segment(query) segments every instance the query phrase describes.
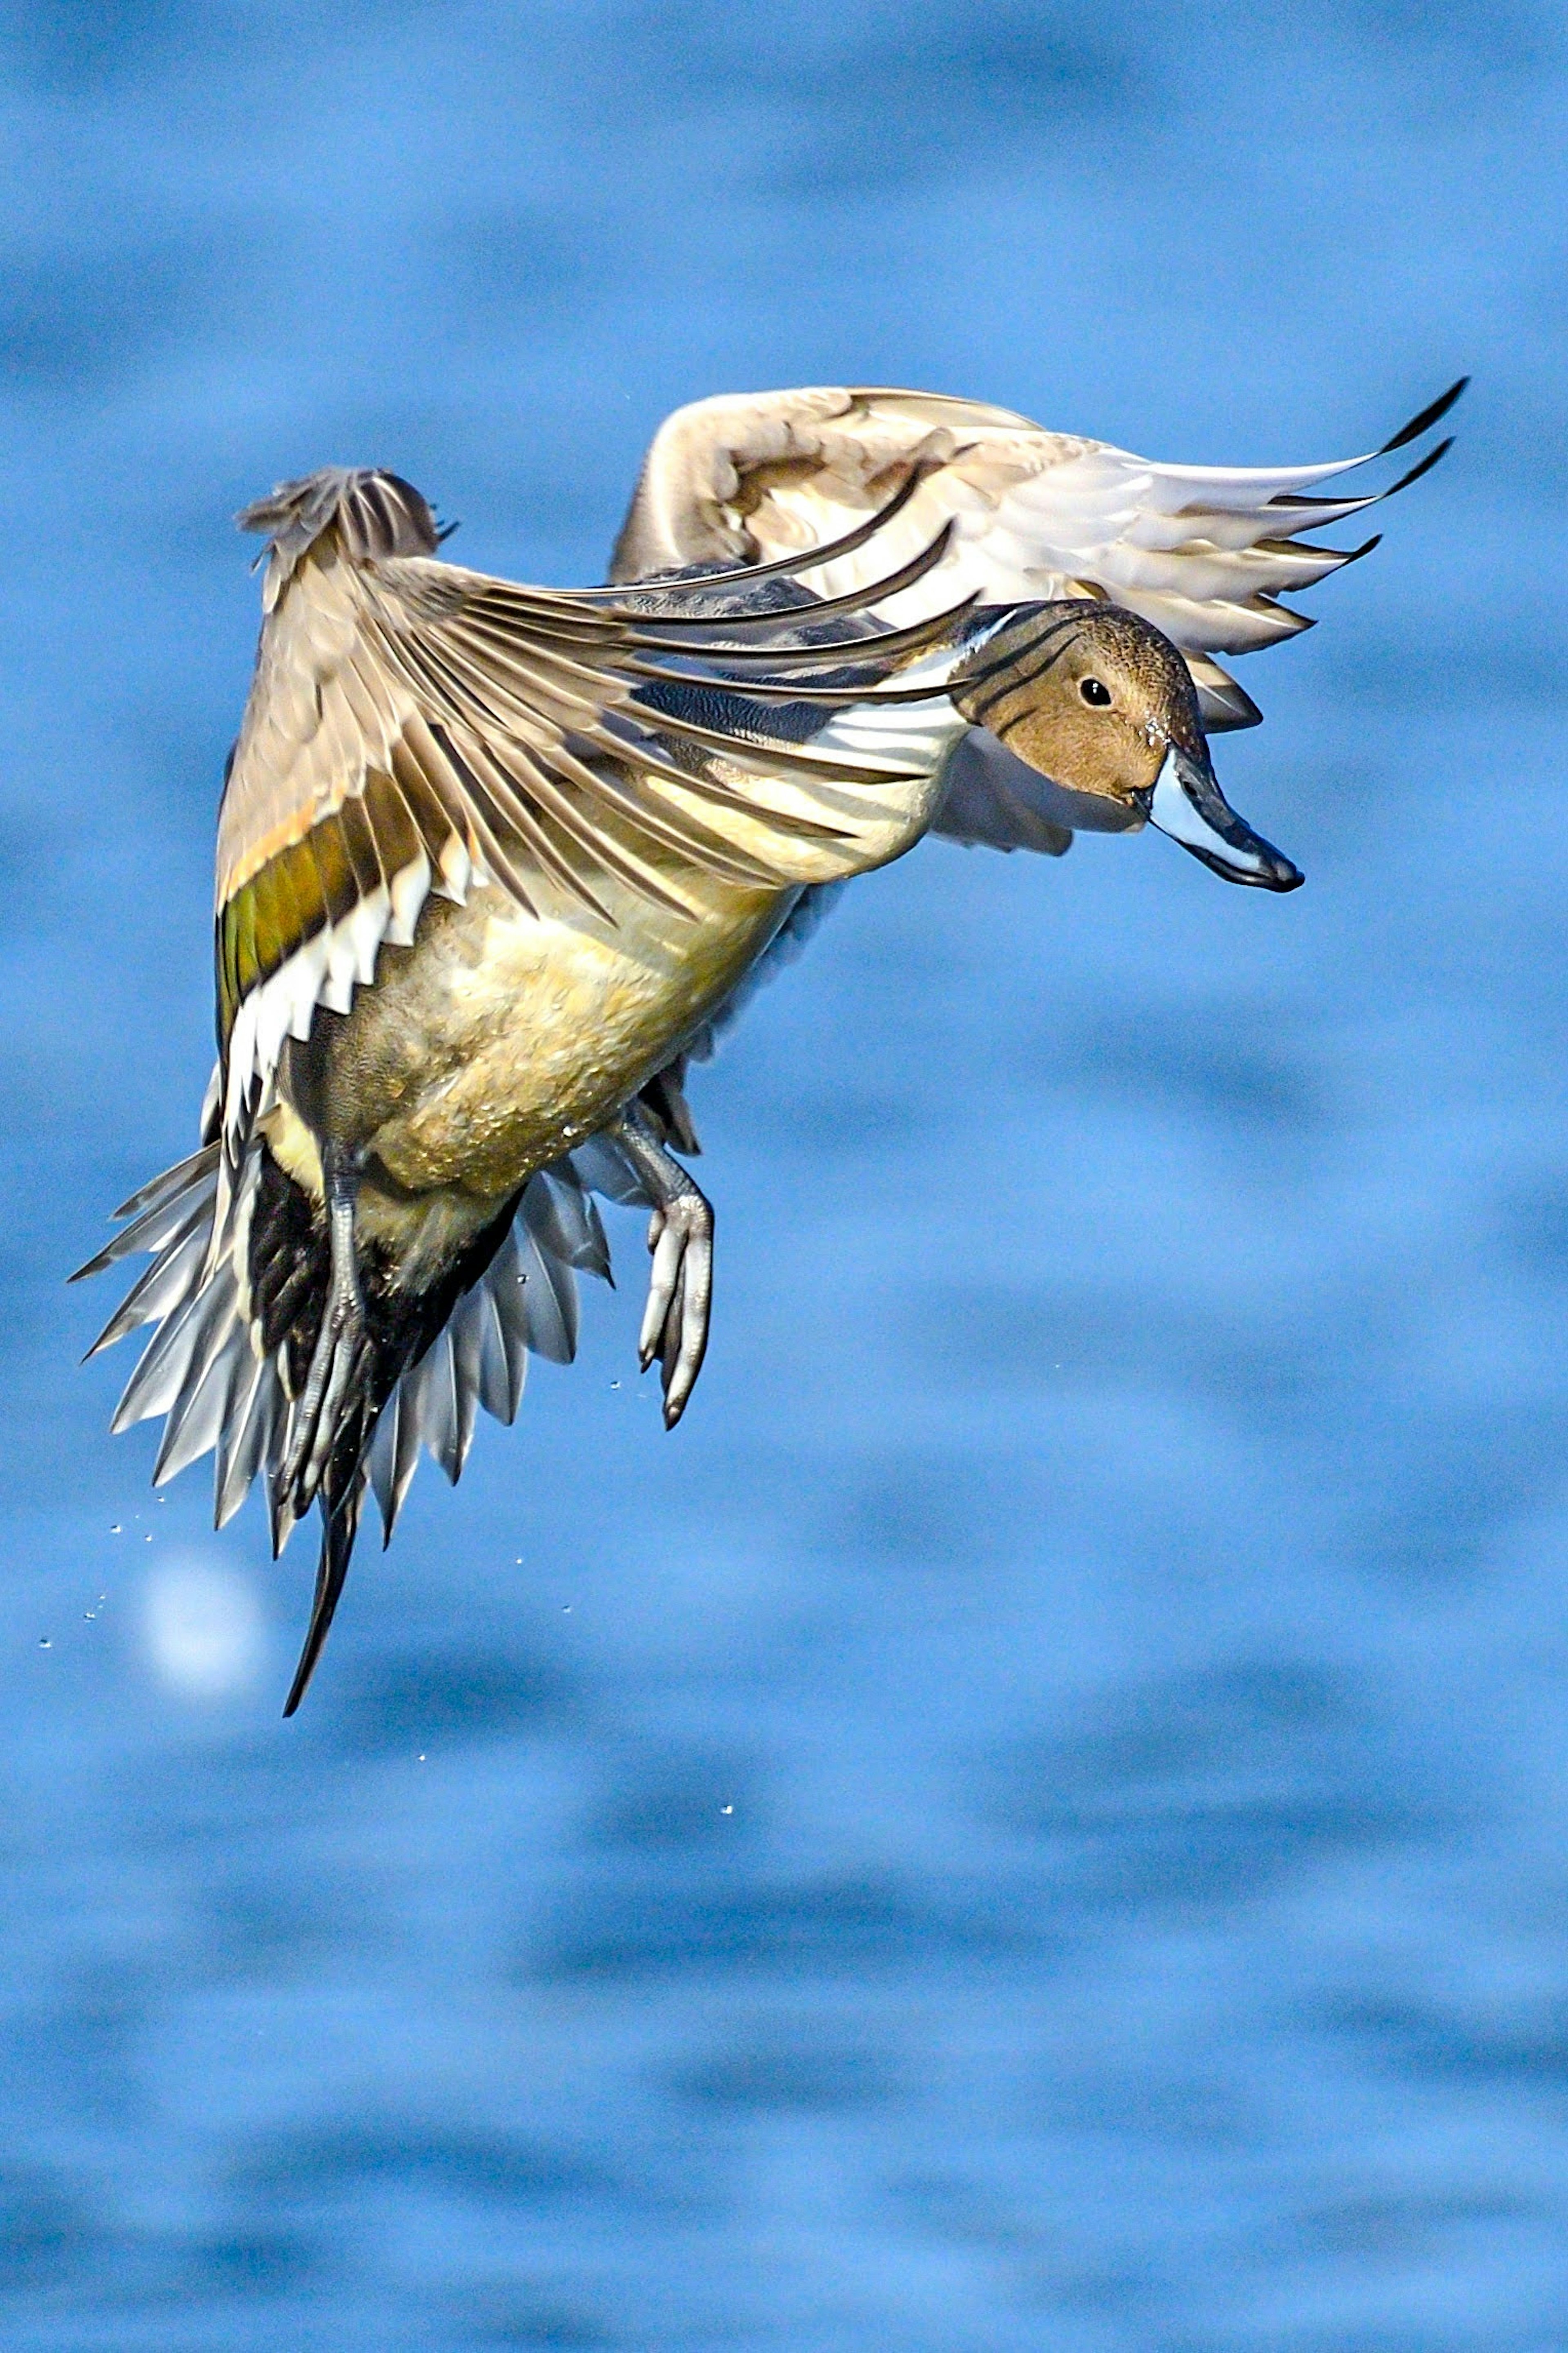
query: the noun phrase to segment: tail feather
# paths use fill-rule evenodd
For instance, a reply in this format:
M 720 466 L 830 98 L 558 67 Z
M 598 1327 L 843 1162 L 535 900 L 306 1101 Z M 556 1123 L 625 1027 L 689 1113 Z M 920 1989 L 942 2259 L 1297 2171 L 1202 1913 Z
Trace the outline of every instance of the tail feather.
M 405 1376 L 405 1405 L 416 1423 L 423 1444 L 451 1483 L 457 1484 L 468 1450 L 460 1443 L 459 1419 L 455 1386 L 456 1375 L 449 1332 L 444 1328 L 412 1371 Z
M 582 1186 L 622 1206 L 653 1206 L 644 1181 L 618 1146 L 605 1135 L 595 1135 L 574 1149 L 567 1162 L 555 1166 L 568 1166 Z
M 146 1242 L 132 1242 L 131 1237 L 160 1207 L 181 1197 L 205 1191 L 216 1166 L 219 1146 L 210 1141 L 142 1187 L 112 1213 L 115 1223 L 129 1219 L 135 1222 L 108 1248 L 116 1255 L 123 1254 L 126 1248 L 147 1247 Z
M 161 1249 L 187 1214 L 205 1215 L 214 1187 L 218 1149 L 208 1145 L 150 1182 L 112 1214 L 116 1220 L 132 1219 L 99 1253 L 75 1271 L 68 1280 L 73 1282 L 88 1279 L 126 1257 Z
M 327 1257 L 309 1201 L 270 1159 L 258 1136 L 226 1181 L 219 1146 L 209 1144 L 141 1188 L 121 1208 L 122 1229 L 78 1275 L 97 1273 L 142 1250 L 153 1259 L 104 1327 L 93 1353 L 148 1324 L 155 1327 L 114 1413 L 113 1429 L 161 1415 L 166 1419 L 153 1473 L 159 1484 L 212 1450 L 216 1525 L 226 1525 L 259 1478 L 266 1493 L 274 1553 L 281 1553 L 296 1520 L 277 1472 L 288 1451 L 294 1394 L 323 1307 Z M 569 1363 L 578 1342 L 577 1272 L 610 1279 L 609 1250 L 592 1189 L 626 1201 L 639 1198 L 638 1180 L 612 1145 L 601 1142 L 533 1176 L 514 1206 L 435 1294 L 400 1308 L 366 1391 L 346 1402 L 322 1506 L 324 1527 L 310 1625 L 285 1712 L 297 1709 L 326 1639 L 346 1575 L 364 1495 L 374 1491 L 389 1542 L 423 1451 L 456 1482 L 468 1459 L 479 1408 L 510 1424 L 521 1403 L 530 1353 Z
M 205 1205 L 198 1203 L 185 1224 L 168 1241 L 98 1335 L 87 1354 L 89 1358 L 111 1345 L 135 1327 L 164 1318 L 185 1295 L 206 1249 L 208 1239 Z
M 484 1321 L 488 1315 L 488 1303 L 481 1286 L 477 1288 L 458 1303 L 446 1332 L 453 1363 L 453 1390 L 456 1406 L 460 1463 L 466 1461 L 472 1440 L 481 1398 L 483 1373 Z
M 323 1531 L 310 1619 L 301 1652 L 283 1712 L 286 1719 L 296 1712 L 307 1688 L 329 1633 L 347 1575 L 357 1529 L 363 1492 L 363 1473 L 354 1477 L 348 1494 L 333 1507 L 322 1501 Z
M 572 1269 L 542 1247 L 535 1234 L 527 1230 L 521 1238 L 521 1297 L 524 1312 L 527 1344 L 531 1352 L 557 1364 L 570 1364 L 575 1356 L 578 1335 L 578 1301 Z
M 369 1459 L 372 1483 L 383 1521 L 384 1546 L 390 1544 L 396 1521 L 416 1470 L 421 1444 L 421 1434 L 417 1414 L 405 1396 L 405 1383 L 400 1383 L 383 1411 Z
M 137 1421 L 165 1414 L 174 1407 L 208 1341 L 234 1313 L 233 1285 L 226 1268 L 220 1268 L 204 1285 L 196 1276 L 195 1286 L 160 1325 L 126 1387 L 110 1426 L 116 1435 Z
M 264 1461 L 268 1459 L 283 1410 L 283 1391 L 272 1359 L 252 1356 L 253 1370 L 247 1385 L 237 1390 L 229 1414 L 218 1434 L 215 1467 L 215 1525 L 220 1528 L 238 1511 Z
M 514 1420 L 524 1390 L 528 1356 L 526 1325 L 521 1299 L 521 1272 L 513 1235 L 509 1232 L 481 1285 L 487 1308 L 481 1398 L 487 1410 L 507 1426 Z
M 216 1345 L 209 1347 L 205 1364 L 195 1371 L 166 1417 L 163 1437 L 153 1469 L 153 1485 L 161 1486 L 216 1446 L 229 1416 L 249 1353 L 244 1330 L 230 1322 L 223 1327 Z
M 595 1204 L 570 1160 L 537 1172 L 523 1191 L 522 1219 L 545 1252 L 572 1268 L 605 1278 L 611 1270 L 608 1245 Z
M 519 1398 L 513 1396 L 511 1373 L 500 1312 L 487 1282 L 479 1293 L 482 1312 L 479 1345 L 478 1385 L 480 1404 L 493 1418 L 509 1426 L 514 1419 Z
M 296 1525 L 292 1484 L 280 1477 L 281 1465 L 289 1451 L 291 1417 L 286 1408 L 279 1418 L 279 1427 L 264 1465 L 264 1485 L 268 1518 L 269 1536 L 273 1558 L 280 1558 Z

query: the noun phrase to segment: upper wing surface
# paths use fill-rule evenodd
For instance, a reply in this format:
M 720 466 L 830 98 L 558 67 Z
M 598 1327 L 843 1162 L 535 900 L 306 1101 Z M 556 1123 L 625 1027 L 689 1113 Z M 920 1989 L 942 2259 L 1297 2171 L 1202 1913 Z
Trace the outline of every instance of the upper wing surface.
M 621 581 L 684 564 L 771 559 L 836 539 L 918 470 L 920 485 L 888 532 L 817 575 L 827 595 L 867 584 L 873 565 L 889 569 L 947 522 L 953 528 L 944 563 L 889 608 L 899 619 L 968 593 L 989 604 L 1095 594 L 1129 607 L 1160 628 L 1189 659 L 1208 727 L 1254 724 L 1258 710 L 1215 658 L 1253 651 L 1312 626 L 1309 617 L 1279 603 L 1367 552 L 1310 546 L 1300 535 L 1361 512 L 1391 491 L 1322 498 L 1316 486 L 1407 443 L 1436 424 L 1463 386 L 1455 386 L 1375 453 L 1302 466 L 1235 469 L 1163 464 L 1090 438 L 1048 431 L 1010 411 L 942 396 L 892 390 L 823 387 L 707 399 L 674 412 L 655 437 L 614 554 L 612 577 Z

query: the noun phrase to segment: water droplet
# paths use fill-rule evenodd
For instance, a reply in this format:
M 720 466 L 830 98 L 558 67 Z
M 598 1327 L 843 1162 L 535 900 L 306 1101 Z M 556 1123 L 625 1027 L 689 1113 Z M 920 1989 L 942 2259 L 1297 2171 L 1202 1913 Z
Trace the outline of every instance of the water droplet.
M 151 1533 L 149 1532 L 143 1535 L 143 1542 L 150 1542 L 153 1540 Z
M 51 1638 L 45 1636 L 39 1639 L 39 1647 L 47 1649 L 52 1647 Z
M 121 1523 L 111 1524 L 109 1533 L 117 1535 L 122 1532 Z
M 732 1815 L 734 1810 L 733 1804 L 724 1804 L 720 1810 L 722 1815 Z
M 83 1614 L 86 1620 L 90 1621 L 96 1620 L 97 1610 L 89 1609 L 85 1610 Z
M 423 1763 L 426 1760 L 426 1754 L 422 1752 L 418 1755 L 417 1761 Z
M 622 1384 L 618 1379 L 614 1379 L 609 1385 L 612 1391 L 618 1391 L 621 1388 Z
M 563 1605 L 563 1614 L 572 1614 L 572 1605 Z

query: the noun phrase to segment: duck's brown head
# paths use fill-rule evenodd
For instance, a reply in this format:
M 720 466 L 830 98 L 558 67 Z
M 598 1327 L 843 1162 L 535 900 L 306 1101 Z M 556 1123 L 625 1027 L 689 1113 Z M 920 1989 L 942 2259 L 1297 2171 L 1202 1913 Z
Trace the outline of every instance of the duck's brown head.
M 1285 892 L 1300 885 L 1303 874 L 1231 811 L 1215 778 L 1190 673 L 1179 651 L 1150 624 L 1122 608 L 1090 599 L 1013 607 L 1004 616 L 980 607 L 965 624 L 966 651 L 949 679 L 949 691 L 962 716 L 996 737 L 1013 754 L 1117 829 L 1152 822 L 1228 881 Z

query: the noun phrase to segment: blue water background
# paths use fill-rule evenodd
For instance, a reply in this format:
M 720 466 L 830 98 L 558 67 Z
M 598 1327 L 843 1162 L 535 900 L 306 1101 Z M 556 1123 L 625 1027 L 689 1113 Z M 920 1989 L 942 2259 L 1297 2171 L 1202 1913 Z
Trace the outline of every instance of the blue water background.
M 869 5 L 23 4 L 4 17 L 1 1128 L 5 1338 L 0 2320 L 27 2353 L 562 2347 L 689 2353 L 1541 2353 L 1568 2346 L 1568 1018 L 1563 700 L 1565 20 L 1546 6 Z M 457 1494 L 426 1465 L 390 1556 L 367 1545 L 305 1714 L 277 1720 L 312 1571 L 306 1542 L 270 1566 L 257 1507 L 213 1539 L 203 1469 L 152 1501 L 153 1436 L 105 1434 L 128 1355 L 75 1368 L 110 1298 L 61 1289 L 114 1200 L 188 1146 L 208 1062 L 212 811 L 253 648 L 257 592 L 229 515 L 275 479 L 329 460 L 392 464 L 461 522 L 465 561 L 562 585 L 599 577 L 642 445 L 668 407 L 715 389 L 868 380 L 962 391 L 1168 458 L 1254 463 L 1365 448 L 1465 368 L 1477 373 L 1448 465 L 1387 511 L 1383 549 L 1311 598 L 1321 633 L 1243 666 L 1269 723 L 1218 748 L 1235 803 L 1310 872 L 1293 899 L 1230 891 L 1160 838 L 1081 840 L 1063 865 L 932 845 L 859 886 L 695 1087 L 721 1250 L 715 1345 L 687 1425 L 668 1440 L 631 1356 L 643 1260 L 636 1221 L 615 1217 L 623 1289 L 591 1298 L 578 1365 L 535 1367 L 518 1428 L 484 1427 Z M 180 1565 L 261 1612 L 259 1672 L 204 1700 L 158 1667 L 156 1581 Z

